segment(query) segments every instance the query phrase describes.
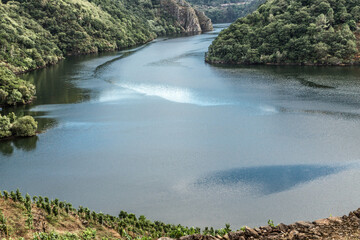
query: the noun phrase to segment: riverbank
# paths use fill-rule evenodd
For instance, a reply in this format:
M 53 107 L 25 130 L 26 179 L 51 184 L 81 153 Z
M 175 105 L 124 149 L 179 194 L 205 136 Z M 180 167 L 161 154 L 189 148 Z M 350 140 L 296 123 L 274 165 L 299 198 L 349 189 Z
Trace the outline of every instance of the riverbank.
M 322 64 L 322 63 L 317 64 L 313 63 L 287 63 L 283 62 L 275 63 L 269 62 L 259 63 L 255 63 L 235 62 L 228 62 L 221 60 L 210 60 L 207 58 L 205 58 L 205 62 L 209 64 L 229 67 L 230 66 L 241 66 L 258 65 L 262 65 L 267 66 L 265 65 L 272 66 L 311 66 L 315 67 L 338 66 L 358 66 L 360 65 L 360 61 L 355 61 L 352 63 L 326 63 Z
M 145 4 L 137 4 L 127 0 L 121 3 L 109 1 L 92 1 L 82 0 L 76 1 L 42 2 L 32 1 L 25 2 L 21 1 L 6 1 L 0 4 L 0 13 L 1 19 L 0 24 L 3 30 L 3 41 L 0 53 L 0 65 L 5 66 L 15 73 L 22 73 L 56 64 L 66 56 L 120 50 L 125 48 L 147 43 L 157 37 L 179 33 L 212 31 L 212 21 L 202 13 L 197 11 L 184 1 L 180 2 L 173 0 L 154 2 L 150 1 Z M 48 22 L 42 19 L 54 19 Z
M 341 217 L 331 217 L 323 219 L 319 219 L 312 222 L 302 221 L 287 225 L 283 224 L 275 225 L 270 221 L 268 226 L 264 226 L 256 228 L 243 227 L 240 231 L 231 232 L 223 236 L 218 235 L 214 236 L 194 235 L 182 237 L 179 240 L 235 240 L 258 239 L 279 239 L 284 240 L 297 239 L 301 240 L 312 239 L 360 239 L 360 208 Z M 173 239 L 164 237 L 158 240 L 173 240 Z
M 15 239 L 19 238 L 30 239 L 35 239 L 40 236 L 52 236 L 58 239 L 108 239 L 136 239 L 183 240 L 235 240 L 258 239 L 352 239 L 360 239 L 360 208 L 341 217 L 331 217 L 310 222 L 301 221 L 287 225 L 283 224 L 275 225 L 270 219 L 267 226 L 251 228 L 245 226 L 236 231 L 231 231 L 229 224 L 223 229 L 214 230 L 206 228 L 202 231 L 198 228 L 189 228 L 178 225 L 165 224 L 158 221 L 152 222 L 143 216 L 137 217 L 133 214 L 129 214 L 123 211 L 117 217 L 95 212 L 81 206 L 77 209 L 73 208 L 71 204 L 39 196 L 32 198 L 27 194 L 24 198 L 19 191 L 9 193 L 4 190 L 0 195 L 0 237 L 4 239 Z

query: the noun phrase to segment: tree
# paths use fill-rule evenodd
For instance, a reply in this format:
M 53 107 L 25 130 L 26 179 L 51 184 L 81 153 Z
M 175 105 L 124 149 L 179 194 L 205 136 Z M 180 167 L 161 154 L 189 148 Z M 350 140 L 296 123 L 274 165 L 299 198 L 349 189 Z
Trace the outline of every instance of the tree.
M 11 127 L 10 120 L 7 116 L 1 116 L 1 113 L 0 115 L 0 138 L 10 137 L 12 134 L 10 130 Z
M 25 117 L 18 118 L 14 123 L 11 128 L 11 131 L 15 137 L 16 136 L 27 137 L 36 135 L 37 126 L 37 122 L 35 121 L 33 117 L 29 116 L 23 116 Z

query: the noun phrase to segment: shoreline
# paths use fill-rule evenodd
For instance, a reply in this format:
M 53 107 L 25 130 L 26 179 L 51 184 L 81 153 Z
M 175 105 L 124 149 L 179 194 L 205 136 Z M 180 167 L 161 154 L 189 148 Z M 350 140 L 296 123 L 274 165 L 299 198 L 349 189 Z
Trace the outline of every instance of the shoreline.
M 136 44 L 132 46 L 122 48 L 112 49 L 101 51 L 84 52 L 72 53 L 64 54 L 63 56 L 59 57 L 58 61 L 54 63 L 50 63 L 43 66 L 40 66 L 36 68 L 22 71 L 18 71 L 14 72 L 13 73 L 18 76 L 24 74 L 38 70 L 44 69 L 49 67 L 57 65 L 60 62 L 66 59 L 66 57 L 79 56 L 85 56 L 94 54 L 109 53 L 120 51 L 122 51 L 138 47 L 148 44 L 150 42 L 155 40 L 157 38 L 154 38 L 144 43 Z M 4 62 L 6 67 L 11 70 L 12 69 L 8 67 L 8 64 Z
M 51 233 L 63 239 L 62 236 L 69 236 L 69 234 L 74 234 L 74 240 L 81 240 L 79 233 L 86 229 L 95 230 L 99 230 L 99 236 L 90 239 L 112 239 L 133 240 L 138 239 L 149 240 L 153 239 L 164 240 L 239 240 L 262 239 L 266 240 L 275 239 L 285 240 L 328 239 L 360 239 L 360 208 L 341 217 L 330 217 L 311 221 L 300 221 L 287 225 L 282 223 L 275 225 L 272 220 L 268 220 L 268 225 L 259 227 L 251 228 L 245 225 L 238 230 L 231 230 L 229 224 L 225 224 L 226 228 L 219 229 L 207 228 L 203 229 L 192 227 L 191 228 L 181 225 L 167 224 L 160 221 L 152 221 L 143 216 L 138 217 L 134 214 L 121 211 L 119 215 L 115 217 L 105 213 L 98 213 L 81 206 L 77 209 L 65 201 L 63 202 L 58 199 L 52 200 L 47 197 L 35 196 L 31 197 L 28 193 L 24 198 L 17 188 L 16 192 L 0 191 L 0 220 L 7 231 L 4 232 L 4 228 L 0 228 L 0 237 L 10 237 L 30 239 L 37 234 L 47 234 Z
M 304 66 L 323 67 L 343 67 L 360 66 L 360 62 L 349 63 L 329 64 L 324 64 L 304 63 L 254 63 L 234 62 L 228 62 L 217 60 L 219 61 L 209 61 L 205 56 L 205 62 L 212 65 L 217 66 L 234 66 L 232 67 L 239 66 Z
M 222 236 L 218 235 L 215 236 L 211 235 L 196 234 L 177 238 L 162 237 L 158 240 L 173 240 L 177 239 L 182 240 L 237 240 L 260 239 L 274 239 L 287 240 L 294 239 L 298 240 L 315 239 L 360 239 L 360 208 L 347 214 L 341 217 L 331 217 L 322 219 L 318 219 L 311 222 L 309 221 L 299 221 L 288 225 L 281 223 L 275 226 L 271 220 L 269 220 L 269 226 L 264 226 L 252 228 L 245 226 L 238 231 L 233 231 Z
M 25 139 L 34 137 L 39 136 L 37 135 L 42 133 L 44 132 L 37 131 L 35 135 L 31 136 L 13 136 L 2 138 L 0 138 L 0 143 L 2 142 L 11 141 L 17 139 Z
M 64 55 L 59 57 L 58 61 L 54 63 L 50 63 L 43 66 L 40 66 L 36 68 L 22 71 L 14 71 L 13 73 L 18 76 L 24 74 L 38 70 L 44 69 L 58 64 L 62 61 L 66 59 L 66 57 L 81 56 L 93 55 L 97 54 L 106 53 L 110 53 L 122 51 L 129 50 L 143 46 L 150 43 L 155 40 L 159 38 L 166 37 L 172 38 L 173 37 L 179 37 L 196 35 L 205 33 L 213 31 L 214 30 L 208 30 L 210 31 L 202 30 L 204 31 L 185 32 L 177 34 L 163 35 L 158 36 L 147 41 L 142 43 L 138 43 L 131 46 L 117 48 L 100 51 L 82 52 L 73 52 L 65 54 Z M 12 68 L 8 66 L 8 62 L 1 62 L 0 60 L 0 64 L 3 63 L 5 67 L 11 70 Z

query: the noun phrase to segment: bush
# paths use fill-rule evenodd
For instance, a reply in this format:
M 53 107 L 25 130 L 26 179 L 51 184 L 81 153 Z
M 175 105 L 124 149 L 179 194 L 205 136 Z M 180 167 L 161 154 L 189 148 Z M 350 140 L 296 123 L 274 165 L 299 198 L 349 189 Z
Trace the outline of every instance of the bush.
M 35 136 L 36 134 L 37 127 L 37 123 L 32 116 L 25 116 L 24 117 L 18 118 L 14 123 L 11 128 L 11 132 L 12 132 L 14 136 L 19 136 L 24 137 Z
M 0 66 L 0 105 L 4 106 L 9 105 L 24 104 L 29 102 L 34 96 L 36 91 L 34 85 L 19 78 L 7 68 L 3 66 Z
M 10 119 L 6 116 L 1 116 L 0 114 L 0 138 L 10 137 L 12 134 L 12 132 L 10 130 L 11 126 Z

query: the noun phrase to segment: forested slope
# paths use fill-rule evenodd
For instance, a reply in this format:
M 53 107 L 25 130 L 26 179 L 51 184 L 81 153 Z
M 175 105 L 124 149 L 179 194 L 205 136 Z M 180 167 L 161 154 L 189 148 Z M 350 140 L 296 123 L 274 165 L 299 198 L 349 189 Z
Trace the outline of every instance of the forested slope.
M 266 63 L 279 64 L 351 64 L 358 63 L 359 41 L 357 37 L 359 33 L 360 9 L 360 0 L 268 0 L 265 4 L 261 5 L 254 13 L 239 19 L 228 28 L 220 33 L 209 48 L 206 58 L 208 62 L 216 63 L 249 64 L 262 64 Z
M 188 0 L 194 7 L 199 10 L 204 12 L 214 23 L 230 23 L 241 17 L 243 17 L 251 13 L 256 10 L 258 6 L 267 0 Z
M 17 73 L 43 67 L 47 65 L 56 63 L 66 55 L 91 53 L 95 52 L 115 50 L 145 43 L 159 36 L 184 32 L 201 31 L 199 20 L 194 10 L 183 1 L 179 0 L 58 0 L 54 1 L 46 0 L 19 0 L 11 1 L 3 0 L 0 4 L 0 66 L 4 65 Z M 180 19 L 172 14 L 173 11 L 184 13 L 184 19 Z M 190 26 L 184 24 L 190 21 L 189 17 L 195 23 Z

